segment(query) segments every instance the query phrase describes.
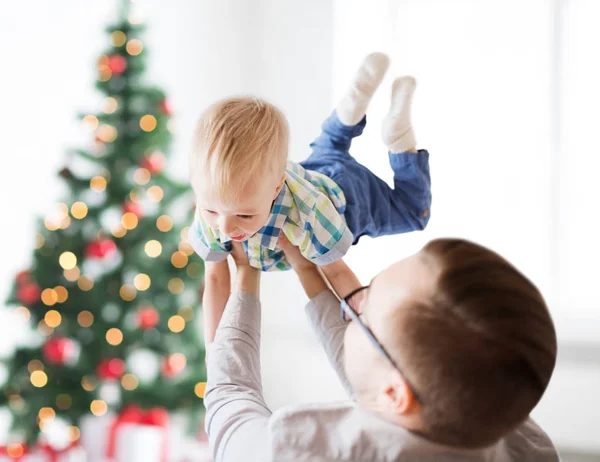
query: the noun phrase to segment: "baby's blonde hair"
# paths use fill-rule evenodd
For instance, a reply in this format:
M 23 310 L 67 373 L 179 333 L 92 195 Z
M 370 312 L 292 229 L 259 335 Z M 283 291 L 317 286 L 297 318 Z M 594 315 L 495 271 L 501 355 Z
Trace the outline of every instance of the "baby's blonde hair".
M 267 175 L 280 182 L 287 164 L 288 154 L 289 131 L 287 121 L 282 112 L 273 105 L 261 99 L 250 97 L 236 97 L 220 100 L 213 104 L 202 113 L 198 122 L 189 164 L 191 185 L 198 195 L 203 183 L 208 181 L 210 190 L 215 192 L 224 200 L 231 199 L 239 195 L 248 184 L 259 181 Z

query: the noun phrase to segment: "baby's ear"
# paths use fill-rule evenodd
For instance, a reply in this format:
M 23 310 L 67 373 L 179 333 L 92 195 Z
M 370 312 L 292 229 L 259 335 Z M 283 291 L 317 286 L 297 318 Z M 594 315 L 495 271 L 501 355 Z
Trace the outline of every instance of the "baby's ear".
M 275 199 L 283 187 L 283 186 L 287 177 L 287 175 L 288 174 L 284 173 L 278 186 L 277 186 L 275 194 Z

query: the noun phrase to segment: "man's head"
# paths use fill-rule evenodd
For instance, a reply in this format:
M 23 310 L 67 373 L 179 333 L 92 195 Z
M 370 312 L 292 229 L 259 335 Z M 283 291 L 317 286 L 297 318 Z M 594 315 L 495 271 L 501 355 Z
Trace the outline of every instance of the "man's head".
M 283 114 L 273 105 L 256 98 L 228 98 L 217 102 L 204 111 L 198 123 L 189 165 L 191 183 L 196 195 L 198 208 L 208 225 L 237 240 L 245 240 L 258 231 L 265 223 L 268 218 L 272 203 L 283 185 L 287 160 L 289 132 L 287 122 Z
M 360 305 L 361 317 L 398 366 L 399 371 L 376 349 L 355 322 L 348 327 L 345 340 L 345 369 L 359 402 L 382 415 L 443 444 L 465 447 L 481 447 L 493 443 L 524 421 L 542 396 L 550 379 L 556 360 L 556 337 L 553 323 L 544 301 L 536 287 L 506 260 L 484 247 L 459 239 L 442 239 L 432 241 L 416 254 L 391 266 L 374 278 Z

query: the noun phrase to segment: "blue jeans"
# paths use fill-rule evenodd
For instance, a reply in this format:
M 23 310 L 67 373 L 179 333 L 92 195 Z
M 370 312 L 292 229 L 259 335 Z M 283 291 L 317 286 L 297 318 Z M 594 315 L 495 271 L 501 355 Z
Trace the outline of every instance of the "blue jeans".
M 347 126 L 341 123 L 334 111 L 322 125 L 322 133 L 311 144 L 312 152 L 308 159 L 299 163 L 306 169 L 319 172 L 333 179 L 343 190 L 346 200 L 345 218 L 354 238 L 353 244 L 357 243 L 361 236 L 365 235 L 373 237 L 410 232 L 424 229 L 429 221 L 431 201 L 431 186 L 429 166 L 429 152 L 420 149 L 418 153 L 388 153 L 390 165 L 394 173 L 394 189 L 390 188 L 388 184 L 354 159 L 349 152 L 353 137 L 361 135 L 366 124 L 366 117 L 355 126 Z

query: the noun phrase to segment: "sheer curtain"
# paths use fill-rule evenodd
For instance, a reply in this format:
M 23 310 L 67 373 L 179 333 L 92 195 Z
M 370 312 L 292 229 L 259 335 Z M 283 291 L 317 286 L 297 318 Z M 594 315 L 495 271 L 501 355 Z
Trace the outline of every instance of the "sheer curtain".
M 363 162 L 389 180 L 391 176 L 380 136 L 380 123 L 387 110 L 390 82 L 395 75 L 414 74 L 419 82 L 414 103 L 414 122 L 419 145 L 430 150 L 434 200 L 430 225 L 424 233 L 376 240 L 354 249 L 351 258 L 361 265 L 362 277 L 371 277 L 381 266 L 381 258 L 372 258 L 386 248 L 389 261 L 414 250 L 431 237 L 458 236 L 475 240 L 506 255 L 539 286 L 550 303 L 562 339 L 600 341 L 600 306 L 594 288 L 600 256 L 598 207 L 592 200 L 600 198 L 600 187 L 594 177 L 600 165 L 600 143 L 595 135 L 597 118 L 592 110 L 600 103 L 600 64 L 594 49 L 600 38 L 600 31 L 593 25 L 600 12 L 600 4 L 593 0 L 550 1 L 546 0 L 452 0 L 376 0 L 372 2 L 336 1 L 334 88 L 341 93 L 362 56 L 374 48 L 388 52 L 392 58 L 392 69 L 370 108 L 368 132 L 356 143 L 354 153 Z

